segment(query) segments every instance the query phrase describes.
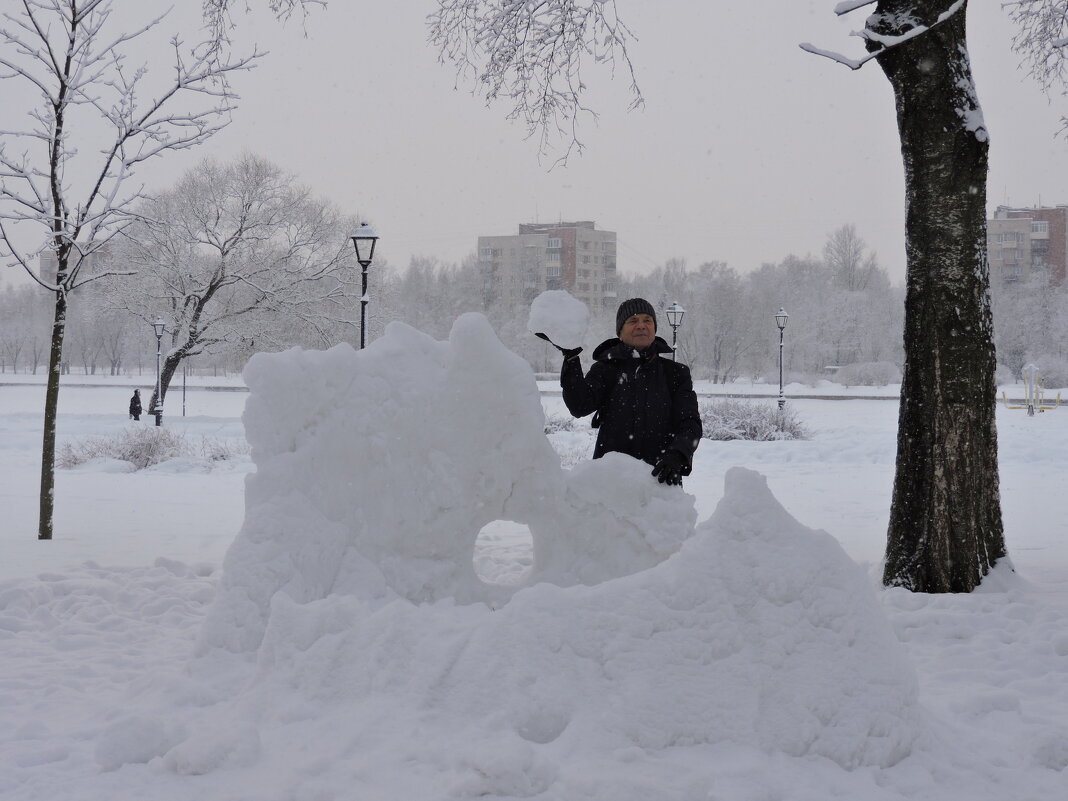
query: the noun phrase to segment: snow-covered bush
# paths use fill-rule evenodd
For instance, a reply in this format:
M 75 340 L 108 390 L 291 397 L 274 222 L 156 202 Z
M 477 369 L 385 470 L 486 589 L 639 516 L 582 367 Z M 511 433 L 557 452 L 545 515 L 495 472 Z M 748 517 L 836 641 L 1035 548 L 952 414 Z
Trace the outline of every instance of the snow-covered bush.
M 556 433 L 562 431 L 570 431 L 574 430 L 575 419 L 569 414 L 563 414 L 555 412 L 551 412 L 546 414 L 544 430 L 546 434 Z
M 200 458 L 210 461 L 228 460 L 241 453 L 248 453 L 247 446 L 242 447 L 220 440 L 201 438 L 199 443 L 189 442 L 182 434 L 167 428 L 151 426 L 132 426 L 116 435 L 108 437 L 91 437 L 62 444 L 57 457 L 57 463 L 60 468 L 70 469 L 95 459 L 110 459 L 130 462 L 138 471 L 174 458 Z
M 251 452 L 247 443 L 243 441 L 238 442 L 208 437 L 202 437 L 199 441 L 198 449 L 200 458 L 211 462 L 228 461 L 238 456 L 247 456 Z
M 902 374 L 898 366 L 892 362 L 881 361 L 877 362 L 864 362 L 851 364 L 843 366 L 836 372 L 835 380 L 846 386 L 884 386 L 901 382 Z
M 806 439 L 808 434 L 791 405 L 780 411 L 776 402 L 754 401 L 727 398 L 700 403 L 700 411 L 704 438 L 712 440 L 749 440 L 760 441 Z

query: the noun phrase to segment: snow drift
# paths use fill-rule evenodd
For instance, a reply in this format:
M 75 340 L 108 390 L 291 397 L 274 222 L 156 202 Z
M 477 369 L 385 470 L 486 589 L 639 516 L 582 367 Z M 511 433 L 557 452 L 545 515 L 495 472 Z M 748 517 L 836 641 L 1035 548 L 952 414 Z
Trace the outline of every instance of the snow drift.
M 907 755 L 918 730 L 917 686 L 863 572 L 829 535 L 801 526 L 773 497 L 761 475 L 738 467 L 728 472 L 724 496 L 713 516 L 697 527 L 692 496 L 656 483 L 646 465 L 618 454 L 565 471 L 543 435 L 543 411 L 529 366 L 501 345 L 484 317 L 472 314 L 458 319 L 447 342 L 439 342 L 396 322 L 369 348 L 257 355 L 245 373 L 251 391 L 244 422 L 258 472 L 247 480 L 245 524 L 225 560 L 220 590 L 199 641 L 201 654 L 254 654 L 260 671 L 239 696 L 211 711 L 213 736 L 168 746 L 163 762 L 174 771 L 198 773 L 270 760 L 270 747 L 285 748 L 287 760 L 364 766 L 391 775 L 414 795 L 480 796 L 584 795 L 591 761 L 604 765 L 601 790 L 636 788 L 656 778 L 660 798 L 680 780 L 663 760 L 677 748 L 747 747 L 795 756 L 820 755 L 845 767 L 890 765 Z M 524 587 L 502 588 L 481 583 L 471 563 L 480 527 L 499 518 L 528 524 L 535 545 L 534 570 Z M 358 721 L 359 736 L 332 739 L 330 720 Z

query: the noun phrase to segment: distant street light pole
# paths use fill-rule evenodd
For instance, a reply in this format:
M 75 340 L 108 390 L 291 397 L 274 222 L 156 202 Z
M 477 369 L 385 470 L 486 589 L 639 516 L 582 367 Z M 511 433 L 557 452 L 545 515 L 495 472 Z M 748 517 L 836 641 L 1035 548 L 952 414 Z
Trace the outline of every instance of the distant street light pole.
M 789 316 L 781 306 L 780 309 L 774 316 L 778 328 L 780 333 L 779 346 L 779 384 L 778 407 L 781 411 L 785 408 L 785 400 L 783 384 L 783 342 L 784 332 Z
M 362 223 L 351 236 L 356 253 L 356 257 L 362 269 L 361 312 L 360 337 L 360 350 L 366 346 L 366 308 L 369 300 L 368 295 L 368 268 L 373 260 L 376 243 L 379 238 L 371 226 L 366 223 Z
M 161 426 L 163 411 L 163 401 L 161 391 L 161 341 L 165 328 L 165 322 L 159 315 L 152 324 L 157 340 L 156 365 L 156 380 L 155 403 L 153 410 L 155 417 L 157 427 Z
M 669 323 L 672 328 L 672 343 L 673 361 L 676 361 L 677 351 L 676 345 L 677 339 L 677 331 L 681 324 L 686 310 L 676 302 L 667 308 L 665 312 Z

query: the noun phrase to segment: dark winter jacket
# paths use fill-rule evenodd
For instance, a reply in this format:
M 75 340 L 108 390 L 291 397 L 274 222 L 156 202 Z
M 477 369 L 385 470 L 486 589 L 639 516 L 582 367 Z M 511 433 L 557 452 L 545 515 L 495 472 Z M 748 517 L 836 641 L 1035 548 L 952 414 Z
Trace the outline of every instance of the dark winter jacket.
M 130 400 L 129 409 L 130 415 L 136 416 L 141 414 L 142 410 L 142 406 L 139 394 L 134 394 Z
M 565 359 L 561 372 L 561 385 L 565 404 L 573 416 L 582 417 L 595 412 L 598 430 L 593 458 L 599 458 L 609 451 L 622 452 L 653 465 L 667 449 L 678 451 L 684 458 L 683 476 L 691 472 L 693 454 L 702 436 L 702 427 L 689 368 L 660 355 L 672 351 L 663 339 L 656 337 L 652 345 L 642 354 L 617 338 L 606 340 L 593 351 L 594 363 L 584 377 L 579 358 Z

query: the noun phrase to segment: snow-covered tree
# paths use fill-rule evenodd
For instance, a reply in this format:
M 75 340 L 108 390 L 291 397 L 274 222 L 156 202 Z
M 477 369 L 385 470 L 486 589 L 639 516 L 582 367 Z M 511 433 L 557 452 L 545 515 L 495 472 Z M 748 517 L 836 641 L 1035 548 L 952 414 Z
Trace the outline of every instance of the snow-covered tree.
M 850 223 L 839 228 L 829 235 L 824 247 L 823 256 L 824 262 L 832 272 L 836 286 L 850 292 L 866 289 L 871 281 L 877 280 L 880 271 L 876 254 L 867 251 L 866 243 L 858 235 L 854 224 Z
M 488 104 L 503 98 L 512 104 L 508 117 L 524 124 L 530 137 L 539 137 L 542 153 L 549 149 L 551 140 L 558 135 L 567 143 L 564 160 L 573 148 L 582 149 L 577 126 L 580 115 L 595 115 L 582 101 L 584 67 L 590 63 L 615 70 L 618 63 L 628 74 L 634 107 L 644 103 L 628 53 L 628 45 L 634 37 L 617 13 L 615 0 L 540 0 L 536 2 L 501 2 L 497 0 L 438 0 L 438 9 L 430 17 L 430 42 L 438 49 L 440 61 L 455 64 L 461 78 L 473 77 Z
M 355 257 L 348 235 L 357 223 L 344 219 L 331 203 L 317 198 L 291 175 L 258 156 L 247 154 L 229 164 L 206 159 L 187 172 L 173 188 L 138 206 L 139 221 L 124 230 L 121 244 L 115 248 L 112 263 L 133 276 L 106 282 L 110 305 L 143 321 L 144 331 L 158 315 L 166 321 L 167 348 L 160 379 L 162 398 L 183 358 L 258 341 L 257 349 L 276 349 L 297 343 L 321 346 L 336 343 L 357 302 Z M 147 408 L 151 414 L 158 402 L 154 392 Z
M 163 16 L 135 23 L 136 4 L 103 0 L 24 0 L 0 14 L 0 80 L 14 91 L 5 105 L 7 128 L 0 132 L 0 255 L 7 267 L 21 266 L 33 281 L 54 295 L 54 315 L 44 418 L 38 539 L 51 539 L 53 531 L 55 443 L 60 369 L 69 298 L 78 287 L 103 274 L 95 257 L 113 237 L 134 219 L 134 208 L 141 191 L 131 180 L 141 165 L 152 158 L 202 143 L 225 125 L 233 105 L 227 77 L 251 66 L 257 55 L 233 58 L 224 49 L 210 48 L 203 42 L 188 47 L 177 34 L 169 43 L 169 70 L 161 80 L 144 65 L 130 64 L 124 54 L 129 44 L 161 26 Z M 42 249 L 54 252 L 58 267 L 56 275 L 39 276 L 34 268 Z M 20 107 L 18 91 L 31 98 Z
M 804 46 L 856 69 L 871 59 L 877 61 L 894 90 L 905 173 L 906 247 L 905 365 L 902 386 L 897 461 L 883 582 L 920 592 L 970 592 L 1005 553 L 1000 501 L 995 420 L 995 357 L 986 252 L 986 193 L 989 141 L 972 75 L 966 40 L 967 0 L 879 0 L 861 33 L 868 55 L 856 60 Z M 875 1 L 857 0 L 837 7 L 842 14 Z

